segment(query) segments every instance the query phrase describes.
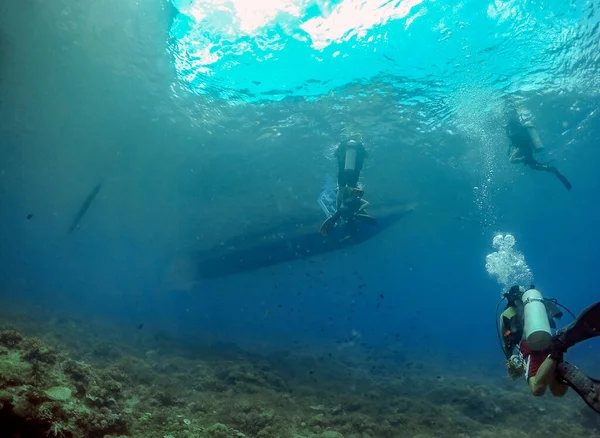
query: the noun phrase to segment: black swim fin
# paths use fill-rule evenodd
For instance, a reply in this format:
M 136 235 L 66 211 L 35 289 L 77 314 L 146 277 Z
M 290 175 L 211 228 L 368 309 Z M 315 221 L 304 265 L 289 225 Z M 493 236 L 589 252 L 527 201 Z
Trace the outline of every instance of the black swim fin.
M 564 352 L 569 348 L 576 344 L 588 339 L 595 337 L 600 336 L 600 301 L 593 304 L 580 313 L 576 319 L 570 324 L 560 329 L 552 338 L 552 349 Z
M 556 176 L 562 183 L 567 190 L 569 191 L 573 188 L 571 184 L 565 176 L 560 173 L 557 169 L 551 166 L 549 166 L 549 167 Z
M 340 218 L 340 214 L 336 211 L 336 213 L 335 213 L 326 220 L 325 220 L 320 229 L 320 233 L 324 236 L 327 236 L 328 234 L 335 225 L 339 219 Z
M 585 402 L 589 406 L 595 411 L 600 413 L 600 381 L 589 377 L 578 369 L 577 367 L 566 362 L 562 362 L 557 365 L 556 373 L 559 380 L 561 380 L 574 390 Z

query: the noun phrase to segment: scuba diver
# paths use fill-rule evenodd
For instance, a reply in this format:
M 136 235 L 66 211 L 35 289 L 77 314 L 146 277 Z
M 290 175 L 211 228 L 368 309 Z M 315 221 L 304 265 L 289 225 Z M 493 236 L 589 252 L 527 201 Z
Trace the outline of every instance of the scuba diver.
M 336 212 L 326 220 L 321 227 L 320 231 L 325 237 L 341 218 L 352 226 L 353 230 L 356 230 L 358 220 L 368 221 L 372 223 L 376 223 L 375 219 L 367 214 L 364 210 L 369 203 L 362 198 L 364 194 L 363 190 L 359 188 L 345 187 L 338 188 L 338 195 L 336 201 Z
M 556 300 L 544 298 L 533 285 L 527 290 L 519 286 L 513 286 L 503 297 L 498 306 L 506 299 L 507 303 L 497 326 L 499 340 L 507 360 L 507 369 L 509 376 L 514 379 L 524 375 L 533 396 L 542 396 L 548 387 L 553 395 L 559 397 L 563 396 L 570 387 L 594 410 L 600 414 L 600 381 L 590 378 L 577 368 L 564 360 L 563 356 L 569 348 L 583 341 L 600 335 L 600 301 L 583 310 L 577 318 Z M 565 308 L 574 318 L 574 322 L 551 335 L 551 328 L 556 328 L 555 319 L 560 319 L 563 315 L 559 307 Z M 514 348 L 518 346 L 518 352 L 513 354 Z
M 364 193 L 358 182 L 364 163 L 367 153 L 360 136 L 358 136 L 358 140 L 353 139 L 349 139 L 340 143 L 335 150 L 335 156 L 338 166 L 338 176 L 336 202 L 336 209 L 333 215 L 328 218 L 322 225 L 320 229 L 321 234 L 326 236 L 329 232 L 336 224 L 340 218 L 356 227 L 356 220 L 360 220 L 374 222 L 375 220 L 364 211 L 369 202 L 363 199 Z
M 351 139 L 341 142 L 337 147 L 334 154 L 338 165 L 338 187 L 358 187 L 358 182 L 362 169 L 364 165 L 364 161 L 367 156 L 367 152 L 363 144 L 360 136 L 358 136 L 358 141 L 354 139 Z
M 510 140 L 511 144 L 508 151 L 510 163 L 522 163 L 534 170 L 543 171 L 552 173 L 560 180 L 567 190 L 571 190 L 572 186 L 565 176 L 560 173 L 554 166 L 549 165 L 550 163 L 541 163 L 535 159 L 534 153 L 541 151 L 543 149 L 543 145 L 535 127 L 531 123 L 522 121 L 516 110 L 513 110 L 513 114 L 510 117 L 506 127 L 507 134 Z

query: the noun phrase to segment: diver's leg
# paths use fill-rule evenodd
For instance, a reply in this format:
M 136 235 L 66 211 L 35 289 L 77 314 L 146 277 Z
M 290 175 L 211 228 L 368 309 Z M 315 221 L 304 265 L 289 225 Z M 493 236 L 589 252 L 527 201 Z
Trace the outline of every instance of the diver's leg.
M 512 163 L 520 163 L 525 161 L 525 158 L 520 148 L 515 148 L 510 154 L 509 158 L 509 162 Z
M 529 159 L 526 163 L 532 170 L 549 172 L 553 173 L 551 166 L 546 165 L 539 162 L 534 159 Z
M 561 397 L 565 395 L 569 388 L 567 384 L 558 381 L 555 375 L 552 379 L 549 385 L 552 395 L 556 397 Z
M 358 187 L 359 173 L 358 171 L 349 171 L 347 175 L 346 180 L 348 184 L 346 184 L 350 187 L 354 188 Z
M 558 361 L 548 356 L 543 361 L 535 373 L 535 374 L 528 377 L 528 382 L 532 395 L 536 396 L 540 396 L 544 394 L 548 385 L 550 384 L 554 377 Z M 528 369 L 534 367 L 544 357 L 543 353 L 537 352 L 532 352 L 529 358 Z M 528 374 L 533 373 L 528 370 Z
M 338 188 L 340 189 L 345 187 L 350 186 L 350 183 L 352 180 L 351 176 L 348 171 L 344 169 L 343 160 L 342 163 L 338 170 Z
M 340 207 L 342 206 L 343 202 L 345 187 L 346 186 L 338 186 L 338 188 L 336 196 L 336 212 L 339 211 Z
M 552 173 L 560 180 L 567 190 L 571 190 L 572 186 L 571 184 L 555 167 L 540 163 L 534 160 L 527 163 L 533 170 L 543 171 L 547 172 Z

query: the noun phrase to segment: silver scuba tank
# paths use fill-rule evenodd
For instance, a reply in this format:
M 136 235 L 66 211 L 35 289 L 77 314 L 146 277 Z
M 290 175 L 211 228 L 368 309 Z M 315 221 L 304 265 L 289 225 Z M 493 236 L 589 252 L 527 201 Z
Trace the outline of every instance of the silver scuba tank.
M 524 311 L 524 335 L 527 343 L 532 351 L 542 351 L 550 346 L 551 338 L 551 330 L 546 308 L 544 302 L 543 297 L 539 291 L 535 289 L 530 289 L 523 294 L 522 299 L 524 306 L 523 313 Z

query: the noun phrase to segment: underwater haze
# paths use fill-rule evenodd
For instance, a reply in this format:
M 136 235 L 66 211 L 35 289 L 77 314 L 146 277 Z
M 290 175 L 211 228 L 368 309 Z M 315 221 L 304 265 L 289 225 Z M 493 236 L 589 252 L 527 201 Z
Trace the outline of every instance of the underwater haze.
M 509 381 L 496 329 L 496 305 L 509 286 L 535 284 L 544 296 L 554 298 L 577 314 L 600 297 L 600 182 L 600 2 L 596 0 L 154 0 L 0 1 L 0 326 L 35 337 L 100 370 L 120 368 L 121 374 L 141 374 L 133 365 L 148 367 L 148 381 L 120 380 L 122 387 L 183 388 L 167 397 L 130 392 L 112 396 L 132 426 L 85 433 L 65 419 L 53 421 L 38 432 L 55 436 L 226 437 L 374 437 L 596 436 L 600 420 L 577 396 L 532 398 L 523 379 Z M 317 200 L 335 192 L 337 172 L 334 150 L 341 141 L 359 133 L 369 153 L 360 179 L 375 216 L 380 209 L 380 228 L 361 240 L 338 245 L 318 233 L 326 216 Z M 553 163 L 573 184 L 568 192 L 552 174 L 509 163 L 506 124 L 513 106 L 534 123 L 545 146 L 539 161 Z M 254 379 L 250 391 L 227 373 L 219 387 L 197 383 L 205 358 L 220 356 L 255 370 L 266 360 L 283 384 Z M 569 351 L 569 358 L 592 376 L 600 374 L 600 344 L 593 339 Z M 385 416 L 394 396 L 380 388 L 411 374 L 405 409 Z M 220 415 L 238 410 L 241 398 L 261 407 L 254 422 Z M 501 429 L 514 420 L 528 425 L 506 432 Z M 354 404 L 334 398 L 347 389 Z M 273 361 L 273 352 L 300 359 Z M 24 433 L 16 421 L 9 437 Z M 99 343 L 111 353 L 97 353 Z M 559 326 L 572 321 L 566 313 Z

